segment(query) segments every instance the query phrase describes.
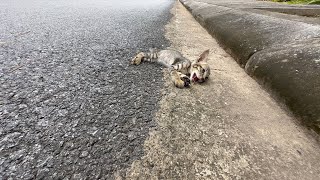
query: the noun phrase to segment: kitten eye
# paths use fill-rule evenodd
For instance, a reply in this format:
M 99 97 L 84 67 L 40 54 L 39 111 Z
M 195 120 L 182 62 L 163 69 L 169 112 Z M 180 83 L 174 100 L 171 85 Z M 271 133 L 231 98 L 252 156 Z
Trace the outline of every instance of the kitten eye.
M 197 65 L 193 65 L 193 68 L 197 68 L 199 66 Z
M 202 69 L 202 73 L 205 73 L 205 69 Z

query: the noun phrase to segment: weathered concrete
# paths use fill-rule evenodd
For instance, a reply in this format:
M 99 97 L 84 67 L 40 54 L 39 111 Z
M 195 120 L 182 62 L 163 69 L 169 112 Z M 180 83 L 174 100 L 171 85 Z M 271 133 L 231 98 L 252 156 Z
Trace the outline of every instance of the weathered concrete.
M 269 7 L 261 8 L 255 8 L 258 9 L 265 10 L 269 11 L 282 13 L 295 15 L 311 17 L 316 17 L 320 16 L 320 7 L 316 7 L 318 6 L 314 7 L 308 7 L 290 7 L 286 8 L 282 7 L 278 8 L 267 8 Z
M 316 62 L 320 52 L 316 49 L 320 35 L 320 25 L 315 21 L 309 18 L 275 13 L 263 11 L 263 9 L 273 9 L 277 8 L 292 9 L 296 9 L 299 7 L 267 2 L 238 0 L 230 0 L 226 1 L 214 0 L 180 0 L 194 16 L 207 30 L 212 35 L 217 38 L 219 42 L 236 60 L 243 67 L 247 65 L 247 69 L 250 75 L 254 76 L 257 80 L 268 87 L 284 101 L 292 111 L 302 119 L 304 123 L 311 125 L 318 131 L 320 126 L 320 92 L 318 88 L 320 85 L 319 66 Z M 286 60 L 293 63 L 287 63 L 287 68 L 281 68 L 281 64 L 275 64 L 276 61 L 281 61 Z M 256 64 L 259 64 L 259 71 L 254 72 L 248 69 L 255 69 Z M 302 8 L 310 8 L 319 9 L 319 7 L 309 5 Z M 291 71 L 300 70 L 298 79 L 296 74 Z M 294 54 L 299 54 L 298 59 L 294 58 Z M 314 47 L 310 49 L 299 47 Z M 247 64 L 250 58 L 254 60 Z M 281 55 L 275 55 L 278 53 L 284 53 Z M 308 61 L 308 65 L 304 64 Z M 305 85 L 307 81 L 309 84 Z
M 165 95 L 160 104 L 160 109 L 157 113 L 157 128 L 151 132 L 145 144 L 145 156 L 140 160 L 135 161 L 127 173 L 127 179 L 175 179 L 271 179 L 310 180 L 319 179 L 320 169 L 320 156 L 319 145 L 303 126 L 298 125 L 293 117 L 288 114 L 251 78 L 241 68 L 193 18 L 191 14 L 178 2 L 172 10 L 174 16 L 167 28 L 167 36 L 173 47 L 177 49 L 190 59 L 194 59 L 205 49 L 210 49 L 209 62 L 210 66 L 213 70 L 211 76 L 206 84 L 193 86 L 189 89 L 176 89 L 169 80 L 163 95 Z M 115 177 L 122 178 L 117 173 Z
M 275 47 L 258 52 L 253 56 L 251 57 L 246 65 L 246 71 L 249 75 L 253 76 L 269 88 L 275 91 L 279 96 L 284 98 L 285 102 L 293 111 L 297 115 L 301 117 L 306 125 L 320 132 L 320 98 L 319 94 L 320 90 L 320 40 L 314 40 L 312 41 L 308 41 L 296 44 L 289 44 L 285 47 Z
M 292 21 L 263 15 L 249 11 L 242 6 L 235 8 L 233 4 L 212 4 L 217 1 L 210 1 L 213 3 L 205 3 L 201 1 L 187 0 L 182 0 L 183 4 L 188 8 L 199 22 L 207 29 L 209 33 L 216 37 L 221 44 L 230 51 L 237 60 L 240 65 L 245 65 L 248 60 L 254 53 L 274 46 L 316 37 L 320 37 L 320 27 L 300 22 Z M 250 4 L 250 6 L 245 8 L 251 8 L 255 9 L 262 7 L 256 5 L 254 6 Z

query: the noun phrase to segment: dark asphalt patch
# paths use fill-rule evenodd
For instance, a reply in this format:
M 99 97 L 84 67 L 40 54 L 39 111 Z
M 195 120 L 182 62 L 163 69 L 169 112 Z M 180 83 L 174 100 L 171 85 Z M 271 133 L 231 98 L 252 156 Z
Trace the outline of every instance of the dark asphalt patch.
M 149 47 L 154 46 L 161 48 L 169 45 L 163 35 L 163 28 L 169 18 L 169 11 L 172 1 L 138 1 L 114 5 L 108 1 L 87 2 L 83 1 L 72 2 L 56 1 L 27 1 L 1 2 L 0 23 L 0 54 L 0 179 L 6 179 L 12 177 L 13 179 L 70 178 L 110 179 L 115 172 L 129 166 L 133 160 L 137 159 L 143 155 L 143 143 L 148 134 L 149 128 L 154 127 L 153 116 L 157 107 L 163 82 L 161 68 L 153 64 L 143 64 L 139 66 L 129 66 L 129 61 L 138 49 L 145 50 Z

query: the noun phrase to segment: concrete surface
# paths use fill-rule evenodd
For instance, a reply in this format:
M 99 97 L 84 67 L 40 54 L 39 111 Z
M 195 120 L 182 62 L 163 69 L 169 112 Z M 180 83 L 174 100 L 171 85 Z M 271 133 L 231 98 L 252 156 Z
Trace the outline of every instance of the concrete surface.
M 320 15 L 320 7 L 316 6 L 314 7 L 281 7 L 273 8 L 275 7 L 267 8 L 269 7 L 263 8 L 257 8 L 255 9 L 265 10 L 269 11 L 282 13 L 287 14 L 297 15 L 300 16 L 315 17 L 319 17 Z
M 298 117 L 306 124 L 314 130 L 320 133 L 320 93 L 319 89 L 320 83 L 320 65 L 318 61 L 320 55 L 318 49 L 320 30 L 319 19 L 301 16 L 288 15 L 281 13 L 275 13 L 268 10 L 273 9 L 292 9 L 296 10 L 302 8 L 301 12 L 306 8 L 319 10 L 319 6 L 291 6 L 277 3 L 248 0 L 180 0 L 190 11 L 193 15 L 207 30 L 212 35 L 217 38 L 219 42 L 236 60 L 242 67 L 246 66 L 247 72 L 279 97 L 280 101 L 285 103 L 292 111 Z M 284 64 L 279 62 L 286 61 L 290 62 Z M 255 69 L 255 72 L 250 70 Z
M 286 104 L 290 107 L 293 112 L 301 117 L 305 125 L 320 132 L 320 98 L 319 94 L 320 90 L 320 39 L 314 39 L 314 40 L 301 43 L 288 44 L 284 47 L 275 47 L 258 52 L 250 58 L 246 65 L 245 69 L 248 74 L 259 80 L 268 88 L 276 91 L 277 95 L 283 98 Z
M 179 50 L 188 58 L 195 59 L 205 49 L 210 49 L 209 63 L 213 71 L 207 83 L 193 86 L 189 89 L 176 89 L 169 80 L 163 92 L 164 96 L 160 103 L 160 109 L 157 113 L 158 128 L 153 130 L 145 143 L 145 156 L 140 160 L 135 161 L 127 172 L 126 179 L 256 179 L 269 179 L 312 180 L 320 178 L 320 158 L 319 143 L 289 114 L 284 110 L 251 78 L 237 64 L 198 23 L 194 20 L 192 16 L 180 3 L 176 3 L 172 11 L 174 17 L 166 27 L 167 31 L 166 36 L 170 41 L 173 47 Z M 123 178 L 116 172 L 115 176 L 118 180 Z
M 143 155 L 143 143 L 151 127 L 155 126 L 154 119 L 154 113 L 160 98 L 160 90 L 163 86 L 161 68 L 150 64 L 144 64 L 138 67 L 131 67 L 128 62 L 138 49 L 147 49 L 152 46 L 160 47 L 169 45 L 164 36 L 164 26 L 170 18 L 169 10 L 173 1 L 167 0 L 134 0 L 130 1 L 102 0 L 90 1 L 86 0 L 0 0 L 0 7 L 0 179 L 111 179 L 114 172 L 129 166 L 133 160 L 138 159 Z

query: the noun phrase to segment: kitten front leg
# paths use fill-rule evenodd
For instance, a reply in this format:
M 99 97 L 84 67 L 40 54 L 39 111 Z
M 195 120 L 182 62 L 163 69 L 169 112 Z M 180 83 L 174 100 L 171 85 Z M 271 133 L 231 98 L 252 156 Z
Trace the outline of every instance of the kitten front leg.
M 142 52 L 138 53 L 131 61 L 131 64 L 135 65 L 139 65 L 144 59 L 145 57 L 146 59 L 146 54 Z
M 190 85 L 190 81 L 189 77 L 175 70 L 172 70 L 170 73 L 172 81 L 176 87 L 180 88 L 189 87 Z

